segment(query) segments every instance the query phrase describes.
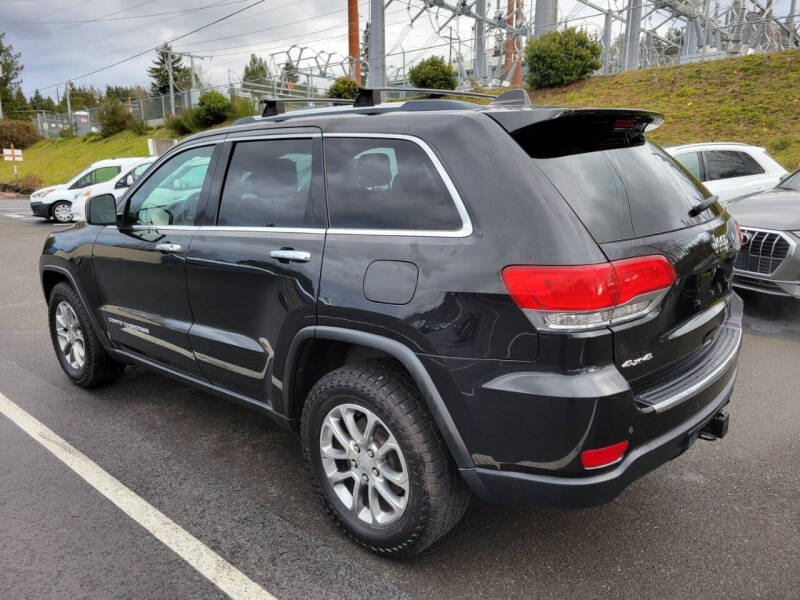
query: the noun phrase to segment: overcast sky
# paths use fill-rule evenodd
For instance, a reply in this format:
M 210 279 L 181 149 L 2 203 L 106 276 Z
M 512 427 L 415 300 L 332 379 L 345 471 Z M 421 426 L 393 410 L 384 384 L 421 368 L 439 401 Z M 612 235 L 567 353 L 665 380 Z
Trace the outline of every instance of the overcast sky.
M 0 0 L 0 31 L 6 31 L 6 41 L 23 54 L 23 90 L 28 97 L 37 89 L 55 97 L 55 85 L 72 78 L 78 84 L 91 84 L 103 88 L 107 84 L 149 86 L 146 69 L 155 57 L 153 52 L 79 80 L 82 75 L 124 59 L 253 4 L 257 0 Z M 316 50 L 347 54 L 347 23 L 346 0 L 267 0 L 258 5 L 175 43 L 174 49 L 211 57 L 202 61 L 204 80 L 214 84 L 227 83 L 229 68 L 233 80 L 238 80 L 251 51 L 267 59 L 271 53 L 287 50 L 292 44 L 309 46 Z M 438 36 L 435 29 L 448 18 L 444 12 L 437 17 L 435 12 L 424 13 L 409 30 L 410 15 L 417 15 L 423 0 L 393 0 L 386 10 L 386 48 L 390 73 L 401 66 L 404 49 L 408 65 L 431 53 L 448 56 L 447 38 L 453 25 L 453 37 L 460 37 L 464 54 L 470 57 L 472 44 L 471 19 L 454 20 Z M 560 0 L 559 19 L 567 19 L 594 15 L 596 11 L 573 0 Z M 359 5 L 361 29 L 369 17 L 369 1 L 362 0 Z M 622 8 L 627 0 L 594 0 L 596 4 Z M 590 30 L 599 30 L 602 19 L 585 20 Z M 788 6 L 789 0 L 777 0 L 776 13 Z M 493 12 L 497 0 L 486 0 Z M 528 15 L 532 0 L 526 0 L 525 11 Z

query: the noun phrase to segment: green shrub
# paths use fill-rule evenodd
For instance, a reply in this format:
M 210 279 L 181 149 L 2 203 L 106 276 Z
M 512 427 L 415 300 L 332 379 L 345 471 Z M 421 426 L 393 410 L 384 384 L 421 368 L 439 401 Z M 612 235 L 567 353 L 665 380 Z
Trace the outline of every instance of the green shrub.
M 328 90 L 328 97 L 334 98 L 353 99 L 357 97 L 359 91 L 359 87 L 356 81 L 348 77 L 338 77 Z
M 780 152 L 787 149 L 792 144 L 792 140 L 790 138 L 783 136 L 778 136 L 771 139 L 768 144 L 768 149 L 771 153 L 775 153 Z
M 433 56 L 420 62 L 409 71 L 409 77 L 412 87 L 454 90 L 458 83 L 456 73 L 452 66 L 446 63 L 442 57 Z
M 106 97 L 101 103 L 97 117 L 100 124 L 100 135 L 105 138 L 125 130 L 134 119 L 133 115 L 115 97 Z
M 71 138 L 75 136 L 75 134 L 73 130 L 70 126 L 64 126 L 60 129 L 59 133 L 59 137 L 69 139 L 67 138 Z
M 127 128 L 137 136 L 142 136 L 146 134 L 150 129 L 146 122 L 140 119 L 134 119 L 129 123 Z
M 221 123 L 227 119 L 231 109 L 231 104 L 227 98 L 219 92 L 212 90 L 201 95 L 196 109 L 196 118 L 203 127 L 209 127 Z
M 15 148 L 23 149 L 42 139 L 37 129 L 32 121 L 24 120 L 0 119 L 0 144 L 7 149 L 13 143 Z
M 230 118 L 234 119 L 234 120 L 259 114 L 255 101 L 251 99 L 235 97 L 231 101 Z
M 571 28 L 560 31 L 549 32 L 536 39 L 529 41 L 525 49 L 525 62 L 528 70 L 527 83 L 534 88 L 550 87 L 567 84 L 586 77 L 601 67 L 599 59 L 601 55 L 601 46 L 591 39 L 586 32 Z

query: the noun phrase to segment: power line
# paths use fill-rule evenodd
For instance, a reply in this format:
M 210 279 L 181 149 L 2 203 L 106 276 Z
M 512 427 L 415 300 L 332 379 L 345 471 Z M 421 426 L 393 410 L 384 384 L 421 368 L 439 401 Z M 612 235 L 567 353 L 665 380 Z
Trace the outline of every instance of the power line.
M 263 3 L 268 0 L 258 0 L 243 8 L 228 14 L 200 27 L 194 29 L 188 32 L 128 57 L 92 71 L 66 80 L 58 83 L 39 88 L 40 90 L 46 90 L 56 86 L 65 84 L 70 81 L 84 78 L 114 67 L 139 57 L 158 48 L 164 44 L 171 44 L 178 40 L 183 39 L 200 31 L 208 28 L 231 17 L 241 13 L 253 7 Z
M 121 17 L 112 17 L 108 18 L 100 17 L 92 19 L 87 19 L 67 21 L 24 21 L 8 22 L 9 25 L 26 25 L 37 24 L 41 25 L 60 24 L 82 24 L 98 22 L 107 22 L 140 19 L 153 17 L 188 13 L 236 4 L 240 4 L 248 0 L 229 0 L 214 3 L 200 7 L 185 9 L 144 14 L 140 15 L 133 15 Z M 149 3 L 156 0 L 149 0 L 145 4 Z

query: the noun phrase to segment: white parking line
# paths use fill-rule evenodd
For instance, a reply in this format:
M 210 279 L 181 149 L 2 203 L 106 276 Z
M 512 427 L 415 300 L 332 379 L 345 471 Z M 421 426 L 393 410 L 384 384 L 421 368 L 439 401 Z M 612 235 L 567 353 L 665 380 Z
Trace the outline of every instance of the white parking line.
M 231 598 L 237 599 L 274 600 L 273 596 L 197 539 L 129 489 L 87 457 L 6 397 L 0 392 L 0 412 L 129 516 Z

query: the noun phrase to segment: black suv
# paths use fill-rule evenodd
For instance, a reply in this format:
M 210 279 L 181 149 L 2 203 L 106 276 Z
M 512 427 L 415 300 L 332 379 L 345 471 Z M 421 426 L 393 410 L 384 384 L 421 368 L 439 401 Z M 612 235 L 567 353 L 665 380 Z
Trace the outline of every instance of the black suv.
M 128 191 L 117 208 L 109 195 L 91 198 L 86 223 L 49 235 L 39 264 L 53 342 L 60 364 L 73 383 L 87 387 L 110 381 L 129 364 L 142 365 L 260 411 L 299 434 L 311 477 L 326 510 L 350 537 L 376 553 L 404 557 L 425 549 L 459 521 L 473 492 L 487 501 L 578 507 L 608 502 L 638 477 L 687 450 L 697 438 L 723 437 L 741 340 L 742 301 L 731 291 L 732 266 L 741 243 L 735 222 L 695 178 L 644 136 L 662 117 L 649 111 L 539 108 L 501 98 L 487 106 L 436 98 L 382 104 L 360 100 L 353 106 L 281 112 L 280 103 L 268 104 L 265 116 L 190 137 L 161 157 Z

